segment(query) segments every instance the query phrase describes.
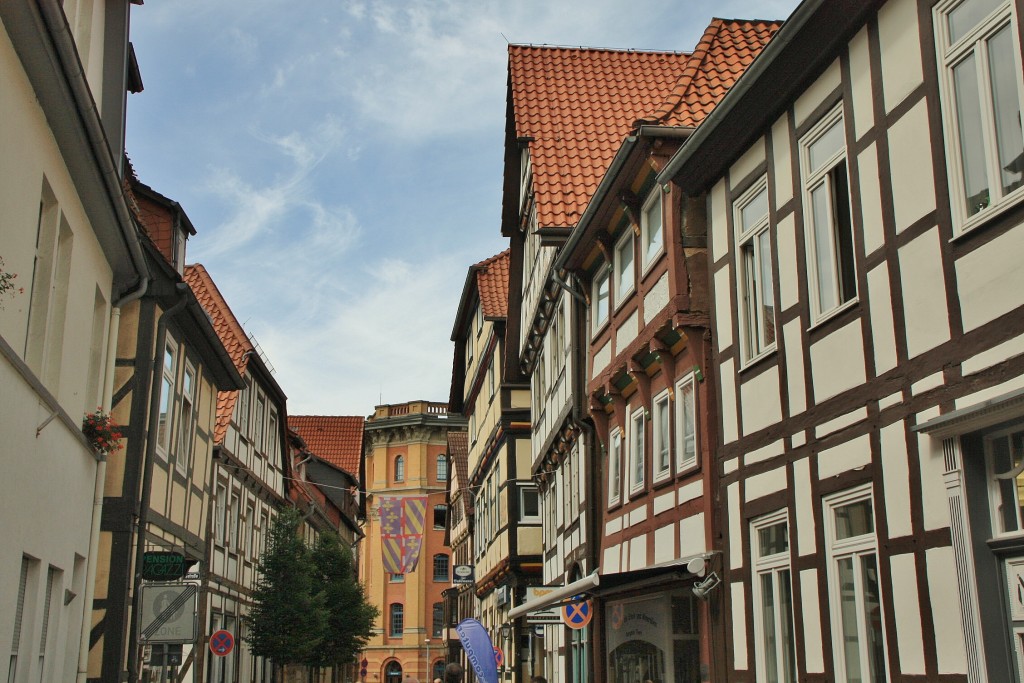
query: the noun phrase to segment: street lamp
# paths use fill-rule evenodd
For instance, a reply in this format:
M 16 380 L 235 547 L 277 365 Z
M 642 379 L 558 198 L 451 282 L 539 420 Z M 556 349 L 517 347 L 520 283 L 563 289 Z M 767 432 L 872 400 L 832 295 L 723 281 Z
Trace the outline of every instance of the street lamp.
M 503 623 L 500 627 L 500 631 L 503 643 L 503 661 L 501 669 L 502 677 L 504 679 L 508 665 L 507 658 L 511 656 L 509 649 L 509 642 L 512 628 L 509 623 Z
M 426 679 L 432 683 L 433 679 L 433 674 L 431 665 L 430 650 L 430 638 L 425 638 L 426 652 Z

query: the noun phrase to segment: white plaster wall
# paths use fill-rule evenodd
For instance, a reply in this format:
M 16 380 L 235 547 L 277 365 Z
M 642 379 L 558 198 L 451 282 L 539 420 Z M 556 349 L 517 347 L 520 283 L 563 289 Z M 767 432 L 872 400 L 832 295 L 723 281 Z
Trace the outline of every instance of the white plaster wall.
M 669 301 L 668 276 L 667 270 L 658 281 L 648 292 L 644 298 L 644 325 L 649 324 L 652 319 L 666 307 Z
M 950 526 L 948 499 L 943 478 L 945 469 L 941 441 L 925 434 L 917 434 L 918 441 L 924 527 L 928 530 L 946 528 Z M 938 416 L 938 408 L 917 415 L 918 424 Z
M 917 4 L 915 0 L 893 0 L 882 6 L 878 13 L 879 38 L 881 47 L 882 81 L 885 109 L 887 113 L 891 111 L 923 81 L 921 49 L 917 16 Z
M 727 254 L 729 246 L 728 240 L 727 221 L 728 211 L 726 199 L 726 184 L 723 179 L 714 185 L 709 194 L 709 211 L 708 222 L 711 236 L 712 261 L 716 262 Z
M 738 483 L 733 483 L 727 486 L 727 496 L 729 527 L 730 557 L 730 569 L 736 569 L 743 566 L 742 527 L 743 521 L 740 504 L 740 493 Z
M 899 260 L 903 293 L 908 353 L 912 358 L 950 339 L 949 318 L 944 296 L 945 285 L 941 266 L 940 239 L 937 226 L 923 234 L 899 250 Z
M 841 74 L 839 61 L 837 58 L 816 81 L 796 100 L 794 108 L 795 114 L 795 126 L 800 127 L 819 105 L 823 104 L 828 95 L 840 86 Z
M 823 451 L 818 454 L 818 478 L 823 480 L 854 469 L 859 469 L 870 463 L 871 459 L 870 441 L 868 435 L 864 435 Z
M 733 184 L 745 180 L 756 169 L 758 165 L 764 162 L 766 158 L 765 140 L 762 136 L 750 146 L 747 150 L 732 166 L 729 171 L 730 179 Z
M 654 532 L 654 563 L 666 562 L 671 560 L 676 559 L 675 549 L 676 545 L 675 541 L 676 529 L 675 524 L 660 526 Z
M 904 422 L 897 422 L 880 429 L 880 438 L 881 460 L 888 531 L 890 539 L 912 534 L 910 481 L 909 466 Z
M 606 573 L 617 573 L 621 571 L 620 558 L 621 549 L 619 545 L 605 547 L 602 560 L 602 570 Z
M 776 228 L 778 248 L 777 252 L 779 271 L 778 279 L 779 283 L 781 312 L 785 312 L 799 302 L 799 293 L 800 279 L 798 275 L 799 271 L 797 267 L 797 241 L 794 217 L 791 213 L 777 223 Z
M 1024 251 L 1024 230 L 1016 229 L 1003 234 L 956 261 L 957 284 L 961 307 L 964 331 L 970 331 L 1024 304 L 1024 268 L 1020 268 L 1020 256 Z
M 775 207 L 781 206 L 793 198 L 792 162 L 789 135 L 790 118 L 786 112 L 773 124 L 771 133 L 772 137 L 775 187 Z
M 942 627 L 935 629 L 934 635 L 938 661 L 938 673 L 943 674 L 966 674 L 966 657 L 962 622 L 959 609 L 960 601 L 949 597 L 958 595 L 956 573 L 950 569 L 956 565 L 952 549 L 948 546 L 927 550 L 925 555 L 931 607 L 934 623 Z
M 720 352 L 733 346 L 732 308 L 730 293 L 732 282 L 732 270 L 731 265 L 727 264 L 715 272 L 713 277 L 715 312 L 712 323 L 715 328 L 715 333 L 714 343 Z
M 897 362 L 895 341 L 895 327 L 892 312 L 891 290 L 887 265 L 883 263 L 867 273 L 869 310 L 876 375 L 880 375 L 895 367 Z
M 809 569 L 799 573 L 802 596 L 802 617 L 804 629 L 804 646 L 806 662 L 806 672 L 811 673 L 824 673 L 824 659 L 822 637 L 820 623 L 821 611 L 818 587 L 817 569 Z
M 653 505 L 653 514 L 656 516 L 674 507 L 675 507 L 675 492 L 670 490 L 666 493 L 658 495 L 654 498 Z
M 993 366 L 1010 358 L 1024 353 L 1024 335 L 1011 339 L 963 361 L 962 366 L 962 371 L 964 375 L 975 373 Z
M 922 100 L 890 127 L 888 132 L 895 226 L 897 234 L 936 209 L 936 201 L 932 168 L 929 126 L 926 101 Z
M 894 555 L 890 558 L 892 583 L 894 589 L 892 598 L 895 622 L 899 625 L 898 636 L 898 654 L 901 673 L 905 675 L 925 674 L 924 647 L 924 638 L 920 615 L 920 602 L 917 582 L 915 558 L 913 554 Z M 946 626 L 937 624 L 941 629 Z
M 795 537 L 797 554 L 802 556 L 816 553 L 816 543 L 814 511 L 814 505 L 811 492 L 810 458 L 804 458 L 793 462 L 794 484 L 794 489 L 793 493 L 795 501 L 796 518 L 793 523 L 796 528 L 796 533 L 790 535 Z
M 860 320 L 855 320 L 825 337 L 812 345 L 810 351 L 814 402 L 819 403 L 865 382 L 864 347 Z
M 744 464 L 748 466 L 755 463 L 770 459 L 784 453 L 784 441 L 780 439 L 752 452 L 747 453 L 744 457 Z
M 639 318 L 638 311 L 634 311 L 622 324 L 615 332 L 616 352 L 620 352 L 628 346 L 631 342 L 635 340 L 639 332 Z
M 857 156 L 858 168 L 858 175 L 856 179 L 859 188 L 862 213 L 862 229 L 865 253 L 868 256 L 884 245 L 884 232 L 877 146 L 873 141 Z
M 698 498 L 703 495 L 703 480 L 699 479 L 679 488 L 677 492 L 677 504 L 681 505 L 691 500 Z
M 629 571 L 634 571 L 642 569 L 648 566 L 647 553 L 647 535 L 642 535 L 633 538 L 628 542 L 629 552 L 629 561 L 627 566 Z
M 742 426 L 744 435 L 750 434 L 782 420 L 781 405 L 777 398 L 780 392 L 778 366 L 768 369 L 756 376 L 741 382 L 741 407 L 743 418 Z
M 746 626 L 746 604 L 744 584 L 740 582 L 735 582 L 730 585 L 731 595 L 732 618 L 733 654 L 734 665 L 736 670 L 744 670 L 748 668 L 748 650 L 746 638 L 747 631 Z
M 680 521 L 679 526 L 680 552 L 679 557 L 684 558 L 705 552 L 707 548 L 705 533 L 705 526 L 704 513 L 701 512 Z
M 816 438 L 821 438 L 838 431 L 867 418 L 867 407 L 862 407 L 846 413 L 826 422 L 821 423 L 814 428 Z
M 591 375 L 591 379 L 598 376 L 609 364 L 611 356 L 611 346 L 610 342 L 606 342 L 594 355 L 593 367 Z
M 722 362 L 719 367 L 720 375 L 720 387 L 722 406 L 722 419 L 723 427 L 722 440 L 725 445 L 738 439 L 738 429 L 736 407 L 736 385 L 735 363 L 731 358 Z
M 785 353 L 787 368 L 787 384 L 790 416 L 798 415 L 806 410 L 806 388 L 804 370 L 804 363 L 802 333 L 802 326 L 799 319 L 795 319 L 783 325 L 782 330 L 785 342 Z
M 779 468 L 747 478 L 745 482 L 745 497 L 748 502 L 757 499 L 785 489 L 787 484 L 786 467 L 779 467 Z
M 862 28 L 849 43 L 850 75 L 852 98 L 853 119 L 856 139 L 860 139 L 874 125 L 872 86 L 870 70 L 868 33 L 867 28 Z

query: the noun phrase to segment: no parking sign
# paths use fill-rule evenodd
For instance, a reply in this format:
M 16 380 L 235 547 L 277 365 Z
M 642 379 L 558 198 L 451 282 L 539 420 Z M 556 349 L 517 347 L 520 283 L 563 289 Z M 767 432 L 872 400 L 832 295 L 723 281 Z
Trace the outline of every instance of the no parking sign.
M 562 607 L 561 614 L 563 623 L 573 629 L 581 629 L 587 626 L 590 622 L 593 615 L 591 600 L 580 600 L 566 604 Z
M 212 654 L 223 657 L 231 653 L 234 646 L 234 637 L 228 630 L 219 630 L 211 635 L 209 643 L 209 648 Z

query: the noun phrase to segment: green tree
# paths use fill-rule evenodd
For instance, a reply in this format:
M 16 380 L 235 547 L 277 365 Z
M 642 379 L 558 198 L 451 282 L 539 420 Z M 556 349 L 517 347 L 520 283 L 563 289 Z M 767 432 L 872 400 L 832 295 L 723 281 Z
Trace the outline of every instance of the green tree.
M 339 666 L 352 663 L 368 642 L 373 625 L 380 613 L 377 607 L 367 602 L 363 587 L 358 581 L 351 550 L 340 539 L 336 533 L 321 533 L 311 554 L 328 612 L 327 627 L 324 639 L 307 663 L 315 667 L 334 667 L 336 672 Z
M 302 518 L 295 508 L 287 508 L 278 514 L 271 525 L 266 549 L 259 562 L 259 576 L 253 596 L 254 603 L 248 618 L 250 627 L 250 646 L 254 655 L 271 659 L 276 667 L 292 664 L 303 664 L 312 660 L 324 641 L 328 628 L 328 612 L 325 606 L 326 597 L 318 584 L 312 553 L 299 534 Z

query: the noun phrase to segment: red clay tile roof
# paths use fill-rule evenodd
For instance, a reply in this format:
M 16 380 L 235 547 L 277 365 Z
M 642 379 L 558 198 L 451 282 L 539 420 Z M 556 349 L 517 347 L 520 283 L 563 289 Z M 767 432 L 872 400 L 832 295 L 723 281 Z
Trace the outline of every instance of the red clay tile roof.
M 781 26 L 781 22 L 765 21 L 729 20 L 714 18 L 691 56 L 682 76 L 662 105 L 648 120 L 664 125 L 695 127 L 701 123 L 747 68 Z
M 244 375 L 247 362 L 246 352 L 254 349 L 246 334 L 207 271 L 202 265 L 185 265 L 184 277 L 199 302 L 210 318 L 214 328 L 239 373 Z M 238 391 L 223 391 L 218 393 L 217 415 L 214 433 L 214 442 L 222 445 L 238 394 Z
M 653 111 L 663 102 L 681 76 L 690 56 L 683 53 L 509 45 L 509 81 L 516 138 L 534 138 L 529 144 L 533 173 L 533 185 L 539 227 L 571 227 L 576 224 L 615 154 L 636 120 Z
M 362 455 L 364 418 L 360 416 L 293 416 L 288 416 L 288 426 L 293 430 L 306 442 L 308 450 L 318 457 L 344 470 L 355 477 L 359 476 Z
M 447 438 L 449 460 L 455 475 L 455 480 L 462 489 L 466 489 L 469 485 L 468 478 L 468 433 L 465 431 L 448 431 Z
M 476 272 L 477 287 L 482 310 L 485 318 L 499 318 L 503 319 L 507 317 L 510 251 L 507 249 L 501 253 L 474 265 Z

